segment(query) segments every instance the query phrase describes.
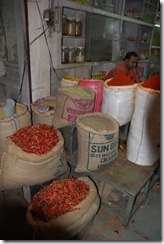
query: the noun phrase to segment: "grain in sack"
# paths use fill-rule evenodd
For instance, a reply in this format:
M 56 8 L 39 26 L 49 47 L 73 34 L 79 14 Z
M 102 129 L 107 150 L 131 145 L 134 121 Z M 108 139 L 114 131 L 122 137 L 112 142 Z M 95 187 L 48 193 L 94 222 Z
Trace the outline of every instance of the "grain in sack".
M 14 115 L 10 117 L 6 117 L 1 106 L 0 109 L 0 161 L 5 150 L 5 146 L 6 138 L 11 135 L 17 131 L 21 128 L 25 126 L 31 125 L 31 115 L 27 108 L 27 106 L 19 103 L 16 103 L 16 111 Z
M 123 85 L 116 86 L 114 85 L 110 85 L 110 83 L 115 78 L 107 79 L 104 83 L 103 94 L 103 98 L 102 102 L 101 111 L 106 113 L 112 116 L 117 120 L 120 126 L 124 125 L 130 122 L 133 114 L 135 101 L 136 91 L 138 84 L 139 83 L 134 83 L 126 85 L 126 83 Z
M 62 80 L 60 82 L 61 87 L 66 86 L 77 86 L 79 82 L 79 78 L 71 76 L 63 76 Z
M 132 118 L 127 141 L 127 156 L 128 160 L 139 165 L 148 166 L 154 164 L 160 157 L 160 91 L 140 86 L 137 89 L 135 108 Z
M 61 132 L 57 130 L 53 130 L 57 138 L 58 139 L 54 138 L 54 133 L 52 139 L 50 135 L 45 138 L 44 135 L 49 128 L 49 132 L 52 126 L 44 125 L 35 125 L 22 128 L 14 134 L 6 139 L 5 151 L 2 157 L 0 173 L 0 190 L 12 189 L 21 187 L 26 186 L 30 186 L 38 184 L 54 179 L 67 172 L 69 168 L 65 157 L 64 144 L 64 140 Z M 52 145 L 50 150 L 48 147 L 46 141 L 48 142 L 49 140 L 54 142 L 54 146 Z M 45 146 L 42 146 L 42 142 L 37 135 L 41 135 L 40 138 L 44 138 L 45 142 Z M 20 135 L 18 142 L 16 143 L 12 136 L 15 138 L 16 135 Z M 29 138 L 26 133 L 21 133 L 25 128 L 29 133 Z M 44 130 L 43 126 L 46 128 Z M 39 126 L 41 128 L 39 131 Z M 35 132 L 32 134 L 33 130 Z M 22 135 L 22 139 L 20 138 Z
M 118 153 L 119 129 L 119 125 L 117 121 L 111 116 L 101 112 L 96 112 L 83 115 L 79 116 L 76 121 L 77 132 L 78 140 L 78 160 L 77 165 L 74 172 L 86 172 L 100 169 L 106 166 L 117 157 Z
M 82 231 L 85 226 L 92 221 L 96 214 L 100 206 L 100 199 L 98 195 L 96 186 L 95 186 L 94 182 L 87 177 L 80 177 L 76 179 L 67 179 L 58 181 L 54 181 L 50 186 L 44 189 L 36 194 L 40 194 L 40 195 L 44 193 L 44 197 L 39 199 L 39 195 L 35 197 L 27 208 L 26 219 L 28 225 L 35 239 L 60 240 L 68 240 L 72 238 Z M 46 195 L 49 196 L 47 203 L 49 206 L 48 208 L 44 207 L 46 200 Z M 36 218 L 35 213 L 38 213 L 41 217 L 44 213 L 44 218 Z M 60 187 L 60 193 L 56 189 L 55 185 Z M 76 184 L 80 185 L 77 190 L 73 184 Z M 67 192 L 67 189 L 74 189 L 74 190 Z M 64 198 L 62 202 L 60 198 Z M 37 209 L 40 209 L 39 213 Z M 51 187 L 52 193 L 50 190 Z M 78 196 L 74 196 L 78 194 Z M 55 199 L 57 200 L 50 200 Z
M 39 99 L 31 104 L 32 116 L 32 121 L 33 125 L 38 124 L 38 123 L 43 124 L 52 125 L 53 117 L 55 113 L 56 107 L 56 97 L 54 96 L 50 96 L 43 98 Z M 42 108 L 46 110 L 44 111 L 42 111 Z
M 56 110 L 55 114 L 53 118 L 53 124 L 56 128 L 60 128 L 75 125 L 75 122 L 78 115 L 89 113 L 94 111 L 95 92 L 92 89 L 83 87 L 75 86 L 70 86 L 68 87 L 64 87 L 58 88 L 56 98 Z

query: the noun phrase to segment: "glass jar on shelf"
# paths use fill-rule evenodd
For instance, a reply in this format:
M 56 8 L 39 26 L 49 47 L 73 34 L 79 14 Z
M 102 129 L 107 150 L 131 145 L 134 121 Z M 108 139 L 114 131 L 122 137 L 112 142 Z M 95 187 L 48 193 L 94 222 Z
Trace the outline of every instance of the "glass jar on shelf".
M 75 63 L 76 59 L 75 47 L 70 46 L 69 49 L 69 63 Z
M 81 19 L 76 19 L 76 31 L 75 35 L 79 37 L 82 35 L 82 23 Z
M 66 19 L 66 35 L 71 36 L 75 36 L 76 32 L 76 25 L 75 18 L 71 17 L 70 17 Z
M 62 35 L 66 35 L 66 17 L 67 19 L 66 15 L 63 15 L 62 18 Z
M 69 48 L 65 46 L 62 46 L 61 62 L 64 63 L 68 63 L 69 61 Z
M 85 58 L 85 48 L 81 46 L 78 46 L 76 50 L 76 62 L 79 63 L 84 62 Z

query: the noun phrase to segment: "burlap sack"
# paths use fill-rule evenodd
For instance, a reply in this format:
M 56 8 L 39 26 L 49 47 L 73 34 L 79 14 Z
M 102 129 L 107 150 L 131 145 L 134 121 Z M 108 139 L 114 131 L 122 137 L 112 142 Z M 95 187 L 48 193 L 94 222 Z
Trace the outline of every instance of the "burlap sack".
M 68 87 L 64 87 L 58 88 L 56 98 L 56 111 L 53 118 L 53 124 L 55 128 L 59 128 L 76 125 L 75 124 L 75 122 L 78 115 L 85 114 L 91 112 L 93 112 L 94 107 L 95 93 L 92 89 L 76 86 L 70 86 Z
M 87 172 L 91 170 L 98 170 L 103 167 L 104 167 L 117 157 L 118 153 L 118 144 L 119 126 L 117 121 L 111 116 L 104 113 L 98 112 L 94 112 L 96 113 L 91 113 L 84 115 L 79 116 L 76 121 L 77 132 L 78 138 L 78 160 L 77 165 L 75 169 L 76 172 Z
M 57 131 L 57 133 L 59 140 L 55 147 L 50 151 L 47 154 L 39 156 L 33 153 L 29 154 L 23 151 L 20 147 L 16 146 L 14 142 L 8 137 L 6 141 L 5 151 L 2 157 L 1 167 L 0 172 L 0 190 L 12 189 L 21 187 L 25 186 L 29 186 L 42 183 L 55 178 L 59 176 L 68 170 L 68 165 L 65 157 L 64 146 L 64 140 L 62 135 L 60 131 Z
M 30 205 L 28 206 L 27 210 L 26 219 L 28 224 L 31 228 L 36 239 L 40 238 L 50 240 L 61 240 L 66 240 L 70 239 L 78 233 L 83 229 L 85 225 L 91 221 L 94 217 L 98 210 L 100 205 L 100 199 L 97 193 L 97 190 L 95 184 L 87 177 L 80 177 L 79 180 L 82 180 L 86 182 L 89 186 L 90 191 L 88 196 L 80 203 L 78 205 L 74 206 L 74 208 L 78 208 L 80 209 L 74 211 L 68 212 L 65 214 L 53 220 L 46 222 L 41 221 L 37 221 L 33 218 Z
M 29 111 L 27 110 L 27 106 L 22 104 L 16 103 L 16 112 L 14 115 L 14 116 L 9 117 L 5 117 L 5 116 L 1 107 L 0 110 L 0 161 L 5 150 L 5 146 L 6 138 L 9 136 L 13 134 L 20 129 L 26 126 L 32 125 L 31 124 L 31 115 Z
M 33 125 L 37 124 L 40 123 L 38 124 L 43 124 L 52 125 L 53 117 L 55 113 L 56 107 L 56 97 L 52 96 L 48 96 L 50 97 L 46 97 L 42 99 L 39 99 L 39 101 L 42 105 L 43 104 L 50 106 L 52 108 L 48 111 L 43 113 L 44 112 L 39 112 L 37 109 L 36 103 L 37 105 L 38 100 L 35 102 L 31 104 L 32 114 L 32 121 Z
M 144 88 L 141 86 L 137 88 L 135 105 L 135 109 L 133 115 L 129 131 L 127 142 L 127 156 L 128 160 L 132 162 L 140 165 L 147 166 L 154 164 L 160 157 L 160 91 L 155 90 L 148 88 Z

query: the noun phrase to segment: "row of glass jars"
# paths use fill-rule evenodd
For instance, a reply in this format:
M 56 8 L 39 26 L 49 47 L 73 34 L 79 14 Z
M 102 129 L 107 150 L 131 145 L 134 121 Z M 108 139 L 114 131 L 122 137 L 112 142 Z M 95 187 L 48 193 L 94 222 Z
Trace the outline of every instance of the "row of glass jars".
M 71 47 L 62 46 L 62 53 L 61 58 L 62 63 L 80 63 L 84 62 L 85 58 L 85 48 L 81 46 L 75 47 L 69 46 Z
M 75 36 L 76 36 L 80 37 L 82 34 L 82 23 L 81 19 L 76 19 L 72 17 L 67 18 L 66 15 L 63 15 L 62 18 L 62 35 Z

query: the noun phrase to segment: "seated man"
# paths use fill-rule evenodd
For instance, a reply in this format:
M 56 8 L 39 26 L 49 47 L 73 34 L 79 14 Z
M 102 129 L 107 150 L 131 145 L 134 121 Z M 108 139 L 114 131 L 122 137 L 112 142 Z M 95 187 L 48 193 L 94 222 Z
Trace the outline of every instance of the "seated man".
M 138 57 L 137 53 L 133 52 L 128 52 L 125 57 L 123 61 L 117 65 L 111 70 L 110 70 L 105 78 L 105 80 L 106 80 L 113 77 L 117 74 L 121 72 L 122 72 L 127 75 L 131 77 L 134 81 L 138 83 L 141 82 L 136 72 L 136 69 L 139 57 Z

